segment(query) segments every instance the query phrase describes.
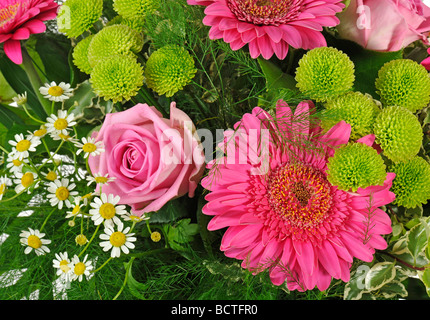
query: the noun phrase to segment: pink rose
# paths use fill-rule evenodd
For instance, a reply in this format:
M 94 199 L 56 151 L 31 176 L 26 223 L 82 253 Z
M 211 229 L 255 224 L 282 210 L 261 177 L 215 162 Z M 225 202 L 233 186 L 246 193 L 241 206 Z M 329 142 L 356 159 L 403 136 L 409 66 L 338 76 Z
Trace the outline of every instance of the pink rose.
M 425 44 L 429 44 L 427 37 L 430 30 L 430 8 L 423 4 L 422 0 L 351 0 L 350 4 L 346 10 L 338 15 L 340 23 L 337 27 L 339 34 L 342 38 L 354 41 L 369 50 L 380 51 L 396 51 L 400 50 L 416 40 L 422 40 Z
M 205 160 L 201 144 L 195 134 L 195 129 L 190 118 L 182 111 L 176 108 L 176 104 L 172 102 L 170 108 L 170 120 L 165 118 L 153 107 L 143 104 L 139 104 L 123 112 L 108 114 L 99 132 L 92 135 L 96 140 L 104 142 L 105 152 L 89 159 L 89 165 L 93 174 L 99 173 L 103 175 L 107 174 L 111 177 L 116 177 L 114 181 L 102 186 L 103 193 L 118 195 L 122 198 L 120 203 L 130 205 L 134 213 L 139 216 L 145 213 L 157 211 L 170 200 L 187 194 L 192 198 L 199 182 L 205 166 Z

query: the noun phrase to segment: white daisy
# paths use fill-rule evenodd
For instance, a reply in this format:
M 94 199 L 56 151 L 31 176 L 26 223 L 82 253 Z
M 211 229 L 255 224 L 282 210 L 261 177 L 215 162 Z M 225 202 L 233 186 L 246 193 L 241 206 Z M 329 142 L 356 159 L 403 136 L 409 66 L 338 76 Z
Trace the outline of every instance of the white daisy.
M 88 278 L 90 275 L 90 271 L 93 270 L 93 266 L 91 260 L 87 261 L 88 256 L 87 254 L 81 262 L 79 258 L 76 254 L 72 259 L 71 264 L 72 273 L 71 274 L 71 279 L 72 281 L 77 280 L 80 282 L 82 281 L 84 275 Z
M 89 212 L 91 214 L 91 218 L 94 222 L 96 226 L 104 222 L 106 226 L 112 226 L 114 223 L 117 224 L 121 223 L 121 221 L 118 217 L 118 215 L 122 215 L 127 213 L 125 205 L 116 206 L 120 200 L 120 196 L 115 196 L 112 194 L 107 195 L 104 193 L 102 193 L 100 198 L 96 196 L 93 201 L 89 205 L 94 209 L 90 209 Z
M 70 281 L 72 270 L 71 266 L 71 262 L 68 257 L 68 252 L 63 252 L 65 253 L 57 253 L 55 254 L 55 258 L 53 261 L 53 267 L 57 269 L 56 275 L 68 282 Z
M 73 94 L 73 89 L 70 88 L 70 84 L 66 84 L 65 82 L 61 82 L 57 85 L 54 81 L 49 84 L 50 83 L 47 83 L 43 86 L 39 88 L 40 93 L 46 98 L 50 100 L 50 101 L 61 102 L 70 98 Z
M 18 105 L 22 105 L 26 103 L 27 101 L 27 92 L 22 93 L 24 94 L 19 94 L 15 97 L 12 98 L 14 102 Z
M 29 162 L 28 159 L 21 159 L 23 160 L 14 159 L 14 154 L 10 153 L 8 155 L 6 167 L 11 173 L 15 175 L 18 171 L 19 172 L 21 173 L 23 168 L 25 164 Z
M 72 206 L 69 199 L 71 196 L 75 196 L 79 193 L 76 191 L 71 191 L 77 186 L 73 183 L 69 184 L 69 179 L 64 179 L 60 180 L 56 179 L 55 181 L 48 183 L 48 192 L 51 192 L 46 196 L 51 199 L 49 200 L 52 206 L 57 206 L 61 210 L 64 204 L 69 208 Z
M 88 181 L 87 186 L 91 185 L 94 181 L 97 184 L 102 185 L 107 184 L 114 181 L 117 178 L 113 177 L 109 177 L 109 175 L 107 174 L 103 175 L 99 173 L 96 173 L 92 176 L 87 176 L 86 179 Z
M 16 178 L 18 178 L 13 180 L 14 184 L 16 184 L 15 189 L 15 193 L 20 193 L 26 189 L 30 187 L 36 182 L 38 177 L 36 173 L 29 171 L 25 173 L 19 172 L 14 173 Z M 30 193 L 30 190 L 27 191 Z
M 41 142 L 39 138 L 34 136 L 30 136 L 24 137 L 25 136 L 21 133 L 22 134 L 17 134 L 14 136 L 15 140 L 9 140 L 9 144 L 13 146 L 12 151 L 12 158 L 15 159 L 21 160 L 29 157 L 29 152 L 35 152 L 37 147 Z
M 66 218 L 69 218 L 77 216 L 80 212 L 81 208 L 80 200 L 81 202 L 81 197 L 77 196 L 79 197 L 75 197 L 74 201 L 74 205 L 71 206 L 72 210 L 66 211 Z
M 135 245 L 131 242 L 135 242 L 137 240 L 133 233 L 129 233 L 130 227 L 124 229 L 124 225 L 122 222 L 117 225 L 117 231 L 115 231 L 113 227 L 109 226 L 104 229 L 104 233 L 99 236 L 101 240 L 106 240 L 99 243 L 105 252 L 111 250 L 111 258 L 120 257 L 121 251 L 125 254 L 129 254 L 129 249 L 134 249 Z
M 58 135 L 61 133 L 66 136 L 68 135 L 68 130 L 70 130 L 76 123 L 74 120 L 74 116 L 72 113 L 68 114 L 67 111 L 63 110 L 58 110 L 57 115 L 53 114 L 52 114 L 46 119 L 47 123 L 45 125 L 46 128 L 48 133 L 52 133 Z
M 143 214 L 140 216 L 138 216 L 132 213 L 128 213 L 124 215 L 123 220 L 126 221 L 131 221 L 137 223 L 145 220 L 149 220 L 151 218 L 149 217 L 148 217 L 144 214 Z
M 45 235 L 44 233 L 40 233 L 40 231 L 29 228 L 29 231 L 22 231 L 20 235 L 21 239 L 20 238 L 20 242 L 23 246 L 27 246 L 27 247 L 24 252 L 25 254 L 29 254 L 34 248 L 36 254 L 39 255 L 43 255 L 50 252 L 49 248 L 45 245 L 51 244 L 51 240 L 46 239 L 42 239 Z
M 73 137 L 67 134 L 67 135 L 64 134 L 60 132 L 61 133 L 56 132 L 52 132 L 51 134 L 50 132 L 50 136 L 54 141 L 62 140 L 66 142 L 70 142 L 74 144 L 79 141 L 73 136 Z
M 98 141 L 96 142 L 95 138 L 89 138 L 83 137 L 82 139 L 82 143 L 79 142 L 74 145 L 79 148 L 76 154 L 78 155 L 82 152 L 84 152 L 84 158 L 86 158 L 90 155 L 92 156 L 96 156 L 105 151 L 104 146 L 102 141 Z
M 0 200 L 2 199 L 4 194 L 6 193 L 8 185 L 9 186 L 11 186 L 12 182 L 7 176 L 3 176 L 1 177 L 0 178 Z
M 41 125 L 40 128 L 32 132 L 33 131 L 26 131 L 28 132 L 30 136 L 34 136 L 39 138 L 43 138 L 47 133 L 47 129 L 46 129 L 45 125 Z

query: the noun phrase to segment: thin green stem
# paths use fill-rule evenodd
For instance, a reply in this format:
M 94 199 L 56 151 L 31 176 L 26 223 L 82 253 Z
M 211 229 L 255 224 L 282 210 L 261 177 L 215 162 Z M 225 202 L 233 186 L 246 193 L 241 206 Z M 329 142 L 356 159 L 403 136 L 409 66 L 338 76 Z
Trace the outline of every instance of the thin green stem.
M 0 145 L 0 150 L 1 150 L 7 154 L 11 153 L 5 149 L 5 148 Z
M 56 209 L 55 207 L 47 216 L 44 221 L 42 225 L 39 230 L 41 232 L 46 224 L 50 217 Z
M 26 104 L 22 104 L 22 106 L 25 112 L 29 118 L 30 118 L 34 121 L 42 124 L 45 124 L 45 122 L 35 118 L 31 115 L 25 105 Z
M 99 271 L 106 265 L 107 265 L 108 262 L 114 258 L 110 257 L 100 266 L 100 267 L 93 271 L 91 272 L 94 273 L 95 273 Z

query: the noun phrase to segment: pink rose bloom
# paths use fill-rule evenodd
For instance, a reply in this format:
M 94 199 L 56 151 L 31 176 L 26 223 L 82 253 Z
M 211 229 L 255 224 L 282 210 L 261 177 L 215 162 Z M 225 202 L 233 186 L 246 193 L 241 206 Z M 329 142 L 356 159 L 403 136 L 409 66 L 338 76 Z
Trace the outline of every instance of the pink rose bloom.
M 156 108 L 145 104 L 139 104 L 123 112 L 108 114 L 99 132 L 92 135 L 99 141 L 103 141 L 105 151 L 98 156 L 89 156 L 89 165 L 93 174 L 99 173 L 117 178 L 112 182 L 102 186 L 103 193 L 117 195 L 121 198 L 120 203 L 132 206 L 133 214 L 140 215 L 145 213 L 158 211 L 168 201 L 187 194 L 192 197 L 203 173 L 205 160 L 201 144 L 194 134 L 195 129 L 190 118 L 182 111 L 176 108 L 176 104 L 172 102 L 170 109 L 170 119 L 163 118 Z
M 430 9 L 420 0 L 352 0 L 349 6 L 345 11 L 338 15 L 340 22 L 337 28 L 341 37 L 356 42 L 368 50 L 381 51 L 396 51 L 400 50 L 416 40 L 421 40 L 428 45 L 427 37 L 430 30 Z
M 58 5 L 52 0 L 0 0 L 0 43 L 4 43 L 4 50 L 6 54 L 15 64 L 22 64 L 21 40 L 29 39 L 30 35 L 44 32 L 46 28 L 44 21 L 56 18 Z

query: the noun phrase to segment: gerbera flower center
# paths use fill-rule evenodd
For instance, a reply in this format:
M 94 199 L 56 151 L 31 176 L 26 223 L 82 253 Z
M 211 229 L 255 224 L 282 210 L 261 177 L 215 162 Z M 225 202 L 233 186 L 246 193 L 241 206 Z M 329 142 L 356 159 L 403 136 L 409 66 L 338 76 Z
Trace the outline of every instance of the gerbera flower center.
M 54 125 L 55 129 L 59 130 L 63 130 L 67 128 L 68 124 L 67 120 L 60 118 L 58 119 L 54 122 Z
M 55 194 L 59 201 L 64 201 L 69 198 L 69 191 L 66 187 L 62 186 L 58 188 L 57 189 L 55 193 Z
M 101 205 L 99 211 L 101 216 L 105 219 L 110 219 L 114 217 L 116 212 L 114 205 L 110 203 L 105 203 Z
M 74 269 L 74 273 L 78 276 L 84 274 L 84 273 L 86 269 L 86 265 L 82 262 L 78 262 L 77 264 L 76 262 Z
M 304 228 L 317 226 L 323 221 L 331 206 L 330 184 L 322 173 L 322 172 L 310 166 L 301 164 L 287 164 L 275 170 L 271 175 L 268 182 L 268 197 L 269 203 L 274 211 L 281 217 L 290 223 L 295 226 Z
M 42 243 L 39 237 L 35 235 L 30 235 L 27 240 L 28 246 L 33 247 L 31 248 L 37 249 L 41 247 L 42 245 Z
M 96 151 L 97 149 L 96 145 L 92 143 L 85 143 L 82 148 L 84 152 L 89 153 Z
M 64 92 L 64 90 L 59 86 L 51 86 L 48 90 L 48 94 L 52 96 L 57 97 L 61 96 Z
M 126 235 L 123 233 L 119 231 L 112 233 L 109 239 L 112 246 L 116 247 L 120 247 L 126 243 Z
M 8 22 L 12 21 L 16 17 L 20 4 L 21 3 L 15 3 L 4 8 L 0 9 L 0 28 L 7 24 Z
M 25 189 L 26 188 L 29 187 L 34 181 L 34 177 L 32 173 L 30 172 L 28 172 L 24 174 L 21 179 L 21 183 Z
M 61 272 L 68 273 L 71 268 L 68 266 L 68 262 L 67 260 L 63 260 L 59 263 L 60 269 L 63 271 Z
M 16 144 L 16 149 L 18 152 L 22 152 L 26 151 L 30 148 L 31 144 L 32 143 L 28 140 L 24 139 L 20 141 Z
M 259 25 L 273 25 L 277 26 L 293 19 L 299 15 L 301 6 L 302 0 L 227 0 L 227 5 L 232 12 L 239 20 Z

